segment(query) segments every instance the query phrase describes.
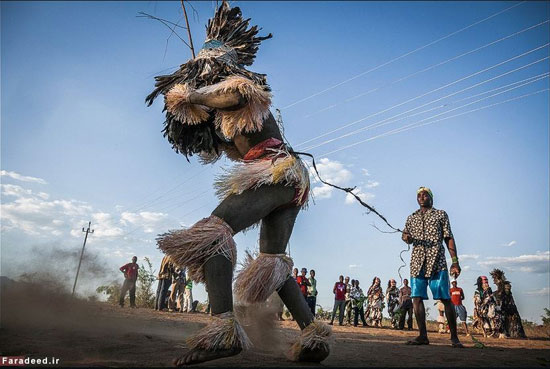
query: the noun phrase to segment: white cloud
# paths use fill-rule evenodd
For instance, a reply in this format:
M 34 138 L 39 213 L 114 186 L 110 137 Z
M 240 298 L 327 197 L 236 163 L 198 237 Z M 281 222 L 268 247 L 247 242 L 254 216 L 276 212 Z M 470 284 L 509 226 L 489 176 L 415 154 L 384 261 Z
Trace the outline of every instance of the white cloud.
M 326 181 L 338 185 L 342 185 L 349 181 L 354 175 L 349 170 L 345 168 L 343 164 L 337 161 L 332 161 L 327 158 L 321 158 L 317 166 L 320 176 Z M 315 184 L 319 182 L 317 177 L 313 168 L 310 168 L 310 175 Z
M 514 240 L 513 240 L 509 242 L 502 245 L 502 246 L 509 247 L 516 245 L 518 243 Z
M 379 182 L 371 180 L 368 180 L 366 187 L 369 188 L 374 188 L 379 186 L 380 184 Z
M 124 230 L 116 224 L 114 219 L 112 215 L 108 213 L 101 212 L 92 214 L 92 221 L 94 232 L 94 239 L 101 238 L 110 238 L 120 236 L 124 234 Z
M 49 195 L 44 192 L 35 193 L 31 190 L 15 185 L 2 184 L 2 194 L 5 196 L 15 197 L 15 199 L 9 202 L 3 202 L 1 215 L 2 223 L 2 230 L 18 229 L 29 235 L 38 235 L 43 237 L 51 235 L 55 236 L 59 236 L 60 228 L 64 223 L 61 219 L 70 219 L 83 216 L 91 211 L 91 207 L 86 203 L 73 200 L 56 200 L 48 201 Z
M 333 188 L 327 185 L 322 184 L 324 185 L 320 186 L 317 186 L 312 189 L 312 193 L 315 199 L 323 199 L 330 198 L 332 195 Z
M 371 193 L 366 192 L 366 193 L 362 191 L 361 187 L 357 187 L 357 188 L 352 191 L 352 192 L 365 202 L 369 203 L 368 202 L 375 197 L 375 195 Z M 348 204 L 352 204 L 356 202 L 356 198 L 352 195 L 348 193 L 347 195 L 346 193 L 345 203 Z
M 89 242 L 95 242 L 102 239 L 109 240 L 137 231 L 152 233 L 165 229 L 167 214 L 156 212 L 143 211 L 138 213 L 125 212 L 121 214 L 94 211 L 93 207 L 87 203 L 75 200 L 54 199 L 50 200 L 49 194 L 42 192 L 35 192 L 17 185 L 7 184 L 1 184 L 1 191 L 3 198 L 1 217 L 2 223 L 2 231 L 17 230 L 24 234 L 45 239 L 53 237 L 58 238 L 64 235 L 71 235 L 77 238 L 82 238 L 82 227 L 87 225 L 88 220 L 92 221 L 93 236 Z
M 542 296 L 546 296 L 550 295 L 550 287 L 544 287 L 544 288 L 536 290 L 526 291 L 525 294 L 527 295 Z
M 0 173 L 1 176 L 6 176 L 11 178 L 17 180 L 25 182 L 30 182 L 42 184 L 46 184 L 48 183 L 44 180 L 40 178 L 22 175 L 15 172 L 8 171 L 4 170 L 1 170 Z
M 126 225 L 127 224 L 131 224 L 138 227 L 142 227 L 145 233 L 153 233 L 160 222 L 166 219 L 167 215 L 163 213 L 157 212 L 148 212 L 144 211 L 139 213 L 123 212 L 121 215 L 121 223 Z
M 349 267 L 351 269 L 361 268 L 363 266 L 360 264 L 350 264 Z
M 459 260 L 463 261 L 464 260 L 476 260 L 478 259 L 480 255 L 474 254 L 460 254 L 459 256 Z
M 330 183 L 340 186 L 344 186 L 354 177 L 351 171 L 345 168 L 343 164 L 337 161 L 333 161 L 327 158 L 321 158 L 317 166 L 318 171 L 323 180 Z M 331 198 L 334 188 L 321 183 L 318 178 L 313 167 L 310 167 L 310 176 L 312 183 L 319 185 L 312 188 L 312 192 L 313 196 L 318 199 L 322 199 Z
M 361 170 L 364 175 L 366 176 L 370 176 L 370 174 L 368 170 L 364 168 L 361 169 Z
M 535 254 L 530 254 L 513 257 L 505 257 L 499 256 L 486 258 L 484 261 L 479 261 L 478 265 L 488 268 L 507 268 L 513 271 L 517 271 L 529 273 L 548 273 L 550 266 L 550 251 L 546 251 L 544 252 L 538 252 Z

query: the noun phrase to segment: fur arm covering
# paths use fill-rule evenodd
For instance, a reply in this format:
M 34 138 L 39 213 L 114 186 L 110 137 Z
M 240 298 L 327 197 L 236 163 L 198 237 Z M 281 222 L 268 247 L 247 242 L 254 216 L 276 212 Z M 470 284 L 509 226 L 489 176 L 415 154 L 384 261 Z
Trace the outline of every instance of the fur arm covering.
M 176 119 L 182 123 L 191 125 L 200 124 L 209 118 L 208 108 L 202 105 L 194 104 L 188 102 L 189 94 L 194 90 L 186 83 L 184 84 L 176 84 L 165 94 L 165 106 L 167 111 L 174 115 Z
M 191 349 L 197 349 L 209 351 L 226 350 L 237 348 L 244 349 L 250 349 L 251 343 L 242 327 L 231 312 L 227 312 L 214 317 L 214 321 L 210 324 L 201 330 L 193 337 L 188 339 L 187 343 Z
M 268 86 L 263 86 L 255 83 L 251 80 L 240 76 L 232 76 L 216 84 L 198 89 L 197 93 L 219 93 L 238 92 L 246 101 L 243 107 L 235 110 L 228 110 L 218 109 L 216 120 L 216 125 L 228 139 L 232 139 L 236 135 L 242 132 L 251 132 L 260 131 L 263 126 L 263 122 L 270 114 L 269 108 L 271 104 L 271 95 Z
M 234 290 L 237 300 L 248 304 L 261 303 L 267 300 L 268 297 L 282 286 L 290 276 L 293 265 L 292 259 L 284 254 L 272 254 L 260 253 L 256 260 L 248 253 L 242 269 L 236 278 Z

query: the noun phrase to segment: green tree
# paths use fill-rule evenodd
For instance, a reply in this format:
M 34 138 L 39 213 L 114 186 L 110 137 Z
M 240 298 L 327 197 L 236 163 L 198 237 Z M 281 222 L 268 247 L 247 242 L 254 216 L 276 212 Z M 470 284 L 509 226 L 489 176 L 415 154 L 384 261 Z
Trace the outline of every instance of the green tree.
M 155 296 L 152 289 L 152 285 L 156 278 L 155 272 L 153 271 L 151 262 L 148 257 L 144 258 L 147 268 L 145 268 L 143 264 L 139 267 L 138 274 L 136 292 L 136 306 L 141 307 L 153 308 L 154 304 Z
M 118 304 L 121 289 L 121 285 L 115 282 L 114 281 L 111 285 L 107 285 L 99 286 L 96 290 L 97 293 L 107 295 L 107 302 L 113 304 Z
M 544 314 L 546 315 L 541 316 L 542 320 L 544 326 L 550 326 L 550 309 L 546 308 L 544 308 Z

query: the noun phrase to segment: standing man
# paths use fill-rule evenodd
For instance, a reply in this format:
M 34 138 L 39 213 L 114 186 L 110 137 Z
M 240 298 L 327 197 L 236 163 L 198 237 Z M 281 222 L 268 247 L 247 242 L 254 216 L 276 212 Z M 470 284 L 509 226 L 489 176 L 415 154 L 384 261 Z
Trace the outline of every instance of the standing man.
M 413 307 L 419 329 L 419 336 L 406 343 L 412 345 L 428 345 L 429 341 L 427 336 L 425 307 L 423 301 L 428 299 L 427 292 L 428 284 L 435 300 L 441 300 L 445 307 L 445 312 L 450 327 L 452 347 L 463 347 L 457 335 L 455 310 L 450 299 L 449 273 L 447 267 L 443 245 L 444 240 L 452 260 L 450 272 L 455 278 L 459 276 L 461 271 L 458 261 L 456 247 L 448 216 L 445 211 L 433 208 L 433 193 L 428 187 L 420 187 L 417 191 L 417 201 L 420 208 L 408 217 L 401 239 L 408 244 L 413 244 L 410 266 Z
M 310 276 L 308 280 L 310 284 L 307 289 L 308 289 L 307 293 L 308 291 L 307 301 L 310 308 L 314 317 L 315 317 L 316 300 L 318 292 L 316 286 L 315 272 L 312 268 L 312 270 L 310 270 Z
M 352 303 L 351 294 L 351 290 L 355 284 L 355 283 L 354 279 L 350 285 L 350 277 L 346 275 L 344 282 L 346 286 L 345 303 L 345 313 L 347 320 L 348 325 L 351 325 Z
M 181 311 L 189 313 L 193 311 L 193 301 L 192 292 L 193 282 L 191 277 L 188 272 L 187 278 L 186 279 L 186 283 L 184 291 L 184 300 L 183 305 Z
M 173 282 L 171 288 L 171 292 L 168 305 L 169 305 L 169 311 L 171 312 L 176 311 L 179 306 L 179 308 L 181 313 L 182 309 L 183 295 L 186 282 L 185 274 L 186 272 L 185 268 L 181 269 L 177 267 L 174 272 L 173 278 Z
M 453 279 L 451 283 L 452 287 L 450 290 L 451 296 L 451 300 L 454 306 L 456 312 L 456 316 L 459 318 L 462 323 L 467 336 L 470 336 L 466 320 L 467 318 L 467 312 L 465 307 L 462 303 L 465 297 L 462 288 L 457 287 L 457 281 Z
M 339 325 L 342 326 L 343 324 L 345 304 L 346 302 L 345 298 L 346 294 L 346 285 L 344 282 L 344 278 L 341 274 L 339 277 L 339 281 L 334 284 L 333 292 L 335 295 L 335 301 L 331 320 L 329 325 L 333 325 L 334 318 L 337 310 L 339 311 Z
M 302 294 L 307 303 L 308 292 L 308 288 L 310 285 L 310 283 L 306 275 L 307 275 L 307 269 L 302 267 L 301 271 L 301 275 L 297 277 L 297 279 L 296 280 L 300 288 Z
M 169 289 L 172 282 L 173 266 L 170 257 L 167 255 L 165 255 L 162 260 L 158 275 L 158 282 L 156 298 L 155 306 L 155 310 L 161 311 L 166 308 L 166 301 L 167 293 Z
M 132 308 L 136 308 L 135 302 L 136 280 L 137 282 L 138 271 L 139 267 L 137 263 L 137 256 L 132 256 L 132 262 L 120 267 L 120 271 L 124 274 L 125 279 L 120 293 L 119 303 L 122 308 L 124 305 L 125 294 L 129 291 L 130 301 L 130 305 Z
M 408 315 L 407 324 L 408 330 L 412 330 L 412 324 L 413 306 L 411 298 L 411 289 L 408 284 L 408 279 L 403 279 L 404 286 L 400 289 L 399 294 L 399 300 L 401 313 L 399 323 L 399 329 L 402 330 L 404 329 L 406 315 Z

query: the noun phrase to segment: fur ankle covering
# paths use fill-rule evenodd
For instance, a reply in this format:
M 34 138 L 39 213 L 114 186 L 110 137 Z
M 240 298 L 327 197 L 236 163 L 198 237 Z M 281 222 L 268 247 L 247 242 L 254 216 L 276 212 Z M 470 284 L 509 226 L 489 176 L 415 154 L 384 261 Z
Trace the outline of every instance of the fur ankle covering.
M 263 303 L 275 291 L 282 287 L 290 275 L 293 265 L 292 259 L 284 254 L 272 254 L 260 253 L 258 257 L 254 259 L 252 255 L 247 252 L 246 260 L 243 264 L 243 268 L 235 279 L 235 285 L 234 290 L 237 300 L 246 304 Z
M 239 348 L 244 350 L 249 349 L 252 345 L 246 333 L 234 316 L 232 311 L 214 316 L 214 321 L 210 324 L 198 332 L 195 336 L 188 339 L 187 343 L 190 349 L 197 349 L 210 351 L 234 349 Z
M 212 215 L 201 220 L 188 229 L 171 231 L 161 235 L 157 239 L 158 248 L 171 257 L 176 266 L 187 267 L 190 274 L 193 280 L 198 283 L 206 283 L 205 279 L 203 266 L 209 258 L 221 254 L 225 256 L 232 264 L 235 267 L 237 257 L 236 246 L 232 236 L 234 232 L 229 225 L 222 219 L 216 216 Z
M 298 360 L 300 354 L 304 349 L 315 350 L 323 348 L 327 351 L 329 350 L 329 337 L 331 336 L 332 332 L 331 328 L 325 323 L 318 321 L 314 321 L 302 330 L 299 340 L 292 345 L 290 349 L 290 358 L 294 360 Z

